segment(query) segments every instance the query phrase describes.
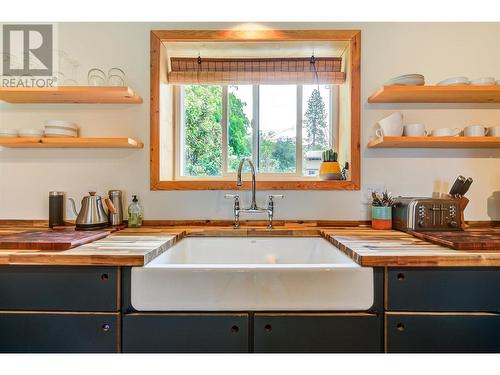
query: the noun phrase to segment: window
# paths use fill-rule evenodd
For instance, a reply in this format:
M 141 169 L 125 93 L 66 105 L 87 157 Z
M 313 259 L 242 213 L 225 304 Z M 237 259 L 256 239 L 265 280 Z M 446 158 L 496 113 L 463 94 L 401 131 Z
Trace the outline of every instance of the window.
M 251 158 L 258 169 L 257 188 L 264 190 L 360 190 L 361 148 L 360 141 L 361 31 L 357 30 L 239 30 L 152 30 L 150 34 L 150 190 L 234 190 L 236 168 L 241 157 Z M 336 150 L 341 168 L 349 162 L 349 170 L 346 180 L 321 179 L 318 175 L 322 148 L 325 143 Z M 247 175 L 241 188 L 249 188 L 249 180 Z M 319 95 L 312 95 L 319 82 Z M 311 51 L 315 53 L 315 62 L 311 58 Z
M 178 129 L 176 175 L 178 179 L 206 178 L 221 177 L 233 178 L 241 158 L 247 157 L 252 160 L 260 176 L 271 179 L 276 177 L 311 178 L 317 177 L 321 160 L 321 151 L 335 146 L 332 135 L 334 131 L 332 111 L 333 98 L 337 86 L 297 85 L 181 85 L 177 90 L 180 115 L 176 125 Z

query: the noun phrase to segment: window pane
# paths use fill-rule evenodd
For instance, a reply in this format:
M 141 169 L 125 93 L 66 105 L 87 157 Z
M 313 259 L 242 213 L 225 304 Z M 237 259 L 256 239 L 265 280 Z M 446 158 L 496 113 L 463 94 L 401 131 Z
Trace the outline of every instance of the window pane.
M 183 116 L 183 122 L 181 132 L 181 157 L 182 163 L 181 167 L 182 175 L 187 176 L 213 176 L 221 174 L 222 156 L 222 128 L 221 124 L 222 118 L 222 86 L 185 85 L 184 87 Z
M 297 87 L 294 85 L 260 85 L 259 91 L 259 172 L 264 173 L 296 173 L 296 142 L 297 102 Z
M 321 162 L 321 151 L 330 148 L 330 131 L 331 127 L 330 122 L 330 86 L 320 85 L 318 91 L 318 85 L 303 85 L 302 103 L 303 123 L 302 127 L 303 149 L 303 175 L 313 177 L 319 175 L 319 166 Z
M 228 172 L 236 172 L 240 159 L 244 157 L 252 157 L 252 128 L 253 106 L 253 87 L 250 85 L 228 86 L 228 167 Z

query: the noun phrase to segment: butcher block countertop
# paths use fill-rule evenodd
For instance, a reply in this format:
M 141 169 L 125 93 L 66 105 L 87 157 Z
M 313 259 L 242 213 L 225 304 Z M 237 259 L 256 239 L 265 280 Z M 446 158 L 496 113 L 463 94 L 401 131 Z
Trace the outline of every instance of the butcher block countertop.
M 379 267 L 428 267 L 451 266 L 500 266 L 500 249 L 481 252 L 480 251 L 454 250 L 430 243 L 399 231 L 377 231 L 365 226 L 343 227 L 320 226 L 308 224 L 289 224 L 279 225 L 270 231 L 261 226 L 244 226 L 236 230 L 231 227 L 210 225 L 186 226 L 149 226 L 136 229 L 128 228 L 114 233 L 103 239 L 68 250 L 60 251 L 20 250 L 0 249 L 0 265 L 31 265 L 102 266 L 141 266 L 149 262 L 185 236 L 296 236 L 300 237 L 321 236 L 328 240 L 362 266 Z M 39 231 L 45 227 L 35 222 L 29 225 L 0 224 L 0 234 L 12 234 L 28 231 Z M 500 232 L 500 228 L 495 228 Z

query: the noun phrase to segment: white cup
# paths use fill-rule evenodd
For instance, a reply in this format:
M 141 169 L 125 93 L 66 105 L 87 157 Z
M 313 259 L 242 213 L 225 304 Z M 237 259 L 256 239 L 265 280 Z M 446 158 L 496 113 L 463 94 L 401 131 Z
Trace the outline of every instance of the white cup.
M 458 128 L 440 128 L 436 129 L 433 129 L 431 132 L 430 136 L 435 137 L 443 137 L 448 136 L 446 137 L 457 136 L 460 132 L 461 130 Z
M 427 131 L 425 130 L 425 126 L 422 124 L 414 123 L 416 124 L 410 124 L 404 125 L 404 128 L 403 135 L 409 137 L 423 137 L 428 135 Z
M 500 137 L 500 125 L 496 125 L 489 128 L 487 134 L 492 137 Z
M 489 129 L 482 125 L 471 125 L 464 128 L 464 136 L 469 137 L 482 137 L 487 135 L 489 130 Z
M 377 122 L 379 127 L 376 131 L 376 135 L 379 137 L 386 136 L 402 136 L 403 132 L 403 126 L 402 124 L 403 120 L 403 116 L 401 112 L 396 112 Z

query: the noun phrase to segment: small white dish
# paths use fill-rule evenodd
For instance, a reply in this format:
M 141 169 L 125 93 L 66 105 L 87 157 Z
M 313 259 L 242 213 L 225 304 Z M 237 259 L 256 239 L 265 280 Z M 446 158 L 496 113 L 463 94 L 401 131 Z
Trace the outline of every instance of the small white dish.
M 469 79 L 466 77 L 462 77 L 452 77 L 441 81 L 436 84 L 438 86 L 446 86 L 465 85 L 469 85 L 470 83 Z
M 45 130 L 45 136 L 49 138 L 54 137 L 79 137 L 77 132 L 78 131 L 59 128 L 49 128 Z
M 16 129 L 14 129 L 0 128 L 0 137 L 7 138 L 13 138 L 18 137 L 18 130 Z
M 461 131 L 459 128 L 439 128 L 437 129 L 433 129 L 430 134 L 431 137 L 454 137 L 459 135 Z
M 28 138 L 36 138 L 43 137 L 44 135 L 44 131 L 40 129 L 34 129 L 28 128 L 26 129 L 20 129 L 18 133 L 19 137 Z
M 421 86 L 425 84 L 425 80 L 423 78 L 415 77 L 404 77 L 406 78 L 401 78 L 389 80 L 385 85 L 391 85 L 410 86 Z
M 63 120 L 47 120 L 44 122 L 45 128 L 61 128 L 65 129 L 78 131 L 79 128 L 78 125 L 72 122 L 67 121 Z
M 470 81 L 470 85 L 479 86 L 486 86 L 495 85 L 495 78 L 493 77 L 480 77 L 482 78 L 477 78 Z

